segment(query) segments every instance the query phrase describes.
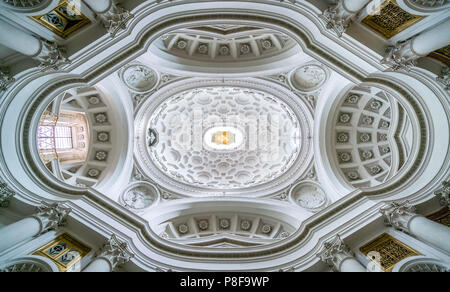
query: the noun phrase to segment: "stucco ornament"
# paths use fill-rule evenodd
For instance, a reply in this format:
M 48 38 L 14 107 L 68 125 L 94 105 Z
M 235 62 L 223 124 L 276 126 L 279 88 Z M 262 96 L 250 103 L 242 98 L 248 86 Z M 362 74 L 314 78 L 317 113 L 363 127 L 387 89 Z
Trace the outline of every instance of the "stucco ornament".
M 123 81 L 131 91 L 138 93 L 144 93 L 149 91 L 154 88 L 157 83 L 158 79 L 156 72 L 152 69 L 144 65 L 138 63 L 134 63 L 126 66 L 119 72 L 120 76 Z
M 295 70 L 291 75 L 291 82 L 294 88 L 301 91 L 306 92 L 314 91 L 320 87 L 324 84 L 327 78 L 327 73 L 320 65 L 312 64 L 308 64 L 300 67 Z
M 151 184 L 146 182 L 140 182 L 138 183 L 134 183 L 128 187 L 126 189 L 123 193 L 121 197 L 122 203 L 128 208 L 137 211 L 143 210 L 151 206 L 158 201 L 159 197 L 159 192 L 157 188 Z
M 319 210 L 325 207 L 328 201 L 327 197 L 321 187 L 315 183 L 309 182 L 301 182 L 293 187 L 290 192 L 291 199 L 297 204 L 301 207 L 310 211 L 314 212 Z

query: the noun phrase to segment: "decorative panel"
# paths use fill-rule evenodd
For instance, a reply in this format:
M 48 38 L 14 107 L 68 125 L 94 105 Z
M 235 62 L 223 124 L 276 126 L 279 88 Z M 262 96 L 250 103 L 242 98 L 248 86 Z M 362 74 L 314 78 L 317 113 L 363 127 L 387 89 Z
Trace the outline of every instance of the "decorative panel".
M 44 15 L 36 16 L 32 16 L 31 18 L 39 23 L 59 36 L 65 38 L 80 28 L 90 23 L 90 20 L 79 11 L 74 5 L 70 4 L 68 0 L 62 0 L 55 9 Z
M 426 217 L 429 219 L 447 226 L 450 227 L 450 210 L 446 207 Z
M 63 234 L 52 241 L 46 244 L 34 252 L 32 254 L 42 256 L 48 258 L 54 262 L 58 267 L 61 272 L 72 271 L 79 271 L 79 267 L 81 259 L 90 251 L 90 249 L 77 241 L 68 234 Z
M 381 34 L 386 38 L 390 38 L 409 27 L 423 18 L 422 16 L 413 15 L 405 11 L 399 7 L 395 0 L 387 0 L 378 8 L 371 14 L 364 18 L 362 22 Z
M 398 262 L 408 257 L 422 255 L 408 246 L 389 235 L 385 233 L 380 236 L 369 243 L 360 248 L 360 252 L 366 256 L 383 270 L 387 272 L 390 272 Z M 369 257 L 369 253 L 373 253 L 374 252 L 379 253 L 381 257 L 377 258 L 373 257 Z
M 438 60 L 444 63 L 445 65 L 450 66 L 450 45 L 440 49 L 433 52 L 428 55 L 430 57 Z

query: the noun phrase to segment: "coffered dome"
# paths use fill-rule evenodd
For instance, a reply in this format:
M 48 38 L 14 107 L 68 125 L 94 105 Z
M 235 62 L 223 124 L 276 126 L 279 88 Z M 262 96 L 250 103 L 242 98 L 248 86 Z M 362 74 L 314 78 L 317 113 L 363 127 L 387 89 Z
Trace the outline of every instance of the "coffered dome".
M 158 92 L 154 95 L 160 102 L 150 98 L 148 103 L 143 104 L 136 117 L 136 138 L 137 146 L 135 154 L 141 168 L 153 180 L 157 180 L 170 190 L 185 194 L 198 195 L 228 193 L 244 194 L 258 192 L 259 196 L 270 193 L 275 188 L 286 186 L 305 170 L 311 158 L 311 119 L 305 105 L 301 101 L 279 87 L 268 87 L 255 80 L 250 79 L 243 81 L 232 80 L 221 82 L 216 80 L 198 81 L 170 90 Z M 150 146 L 145 138 L 149 132 L 158 134 L 158 142 Z M 182 87 L 191 88 L 183 91 Z

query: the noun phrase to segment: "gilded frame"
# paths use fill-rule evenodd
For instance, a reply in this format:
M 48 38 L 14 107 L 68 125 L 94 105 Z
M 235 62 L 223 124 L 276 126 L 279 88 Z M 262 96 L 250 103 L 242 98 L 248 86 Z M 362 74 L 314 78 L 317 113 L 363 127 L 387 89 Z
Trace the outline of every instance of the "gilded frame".
M 395 30 L 389 30 L 379 25 L 373 21 L 373 17 L 379 16 L 374 12 L 380 11 L 381 14 L 385 7 L 390 4 L 394 5 L 403 11 L 398 5 L 395 0 L 387 0 L 378 7 L 370 14 L 363 19 L 361 23 L 365 24 L 384 36 L 386 38 L 390 38 L 411 26 L 424 18 L 424 16 L 415 15 L 405 12 L 414 18 L 410 20 L 397 27 Z
M 80 262 L 81 259 L 89 253 L 91 249 L 83 244 L 79 242 L 72 237 L 68 234 L 64 233 L 48 243 L 33 252 L 32 254 L 45 257 L 53 261 L 58 267 L 61 272 L 65 272 L 71 269 L 75 265 Z M 60 243 L 64 243 L 68 246 L 64 250 L 52 256 L 46 251 Z M 74 250 L 80 253 L 76 257 L 72 259 L 67 263 L 63 263 L 62 261 L 58 261 L 61 257 Z

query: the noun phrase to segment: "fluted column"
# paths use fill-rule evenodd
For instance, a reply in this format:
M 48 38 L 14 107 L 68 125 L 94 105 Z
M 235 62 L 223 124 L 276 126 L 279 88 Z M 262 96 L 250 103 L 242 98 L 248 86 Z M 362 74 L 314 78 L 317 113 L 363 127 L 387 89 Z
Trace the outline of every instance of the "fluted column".
M 121 30 L 126 29 L 126 23 L 134 16 L 126 10 L 119 6 L 112 0 L 84 0 L 96 14 L 110 34 L 113 38 Z
M 62 48 L 58 47 L 56 43 L 41 40 L 11 25 L 4 21 L 0 21 L 0 44 L 5 46 L 15 51 L 31 57 L 39 61 L 40 63 L 39 68 L 44 71 L 50 69 L 59 70 L 61 66 L 70 63 L 70 62 L 63 54 Z
M 9 199 L 15 195 L 15 193 L 11 190 L 8 188 L 6 183 L 0 183 L 0 207 L 1 207 L 5 208 L 9 206 Z
M 342 240 L 338 234 L 334 239 L 328 242 L 324 243 L 324 248 L 317 256 L 323 261 L 329 265 L 333 270 L 341 272 L 365 272 L 366 270 L 364 266 L 355 258 L 354 254 L 351 250 Z
M 350 25 L 354 17 L 356 17 L 360 10 L 364 8 L 371 0 L 339 0 L 335 5 L 331 6 L 326 10 L 325 10 L 321 16 L 326 22 L 328 29 L 333 29 L 340 38 Z
M 450 228 L 442 224 L 440 224 L 428 219 L 421 215 L 415 213 L 415 208 L 407 201 L 400 203 L 394 202 L 380 209 L 380 211 L 384 216 L 386 224 L 407 233 L 412 235 L 422 241 L 427 242 L 445 251 L 450 252 Z
M 61 204 L 55 203 L 50 204 L 42 201 L 42 205 L 37 208 L 37 213 L 31 216 L 4 227 L 0 229 L 1 238 L 0 243 L 0 252 L 5 250 L 27 239 L 43 233 L 50 230 L 55 229 L 65 223 L 65 219 L 72 209 L 62 206 Z
M 434 51 L 442 48 L 450 44 L 450 35 L 447 30 L 450 26 L 450 18 L 442 23 L 426 31 L 421 33 L 410 39 L 405 41 L 399 42 L 394 46 L 389 46 L 386 50 L 386 55 L 382 62 L 383 64 L 387 64 L 394 70 L 404 69 L 408 71 L 417 65 L 417 59 L 425 56 Z
M 113 234 L 110 239 L 99 251 L 96 257 L 82 272 L 111 272 L 117 267 L 128 262 L 134 255 L 130 253 L 127 249 L 127 244 L 118 240 L 116 236 Z

